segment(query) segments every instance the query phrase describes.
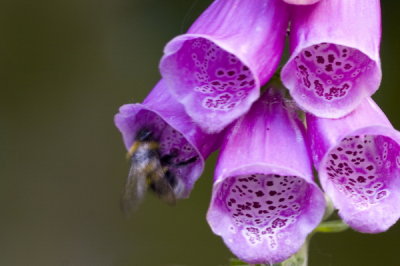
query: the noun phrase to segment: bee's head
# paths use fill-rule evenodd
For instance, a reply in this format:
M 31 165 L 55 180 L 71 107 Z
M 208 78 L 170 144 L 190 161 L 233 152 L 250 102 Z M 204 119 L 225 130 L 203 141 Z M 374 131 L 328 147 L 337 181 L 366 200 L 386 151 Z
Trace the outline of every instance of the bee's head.
M 153 132 L 147 129 L 142 129 L 137 133 L 136 140 L 143 142 L 146 141 L 151 141 L 153 136 Z

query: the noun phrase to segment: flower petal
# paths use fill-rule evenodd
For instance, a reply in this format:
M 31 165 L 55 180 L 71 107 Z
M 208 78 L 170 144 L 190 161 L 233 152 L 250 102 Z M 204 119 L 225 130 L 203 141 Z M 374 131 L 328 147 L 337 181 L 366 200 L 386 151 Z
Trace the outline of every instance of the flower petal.
M 289 4 L 298 5 L 307 5 L 314 4 L 320 1 L 321 0 L 282 0 L 285 2 Z
M 249 112 L 235 123 L 225 137 L 225 142 L 221 150 L 216 169 L 211 201 L 207 216 L 208 221 L 214 233 L 221 236 L 226 244 L 239 259 L 251 263 L 276 263 L 286 259 L 298 251 L 307 236 L 320 222 L 324 213 L 325 203 L 323 194 L 313 181 L 313 178 L 309 154 L 304 141 L 304 128 L 296 117 L 293 109 L 282 101 L 281 94 L 273 90 L 269 90 L 253 106 Z
M 253 102 L 259 97 L 259 87 L 271 78 L 277 67 L 282 54 L 288 20 L 287 7 L 282 1 L 268 0 L 241 1 L 217 0 L 199 17 L 186 34 L 176 37 L 167 44 L 164 50 L 164 55 L 160 63 L 160 70 L 173 94 L 184 106 L 189 116 L 207 132 L 216 132 L 221 130 L 248 110 Z
M 400 205 L 398 200 L 400 196 L 400 133 L 392 127 L 384 114 L 369 97 L 353 112 L 341 119 L 329 119 L 319 118 L 312 115 L 307 115 L 308 132 L 312 145 L 313 158 L 319 173 L 321 185 L 329 196 L 345 222 L 358 231 L 369 233 L 378 233 L 386 230 L 400 218 Z
M 115 115 L 115 124 L 122 134 L 123 139 L 127 150 L 131 147 L 137 134 L 141 129 L 145 128 L 151 131 L 153 135 L 160 143 L 160 150 L 161 156 L 170 154 L 174 154 L 173 160 L 178 163 L 183 162 L 192 158 L 199 158 L 192 163 L 178 167 L 171 167 L 170 169 L 178 179 L 178 184 L 183 184 L 180 186 L 176 186 L 175 191 L 177 198 L 183 198 L 188 196 L 195 182 L 200 176 L 204 168 L 204 160 L 218 147 L 219 141 L 218 136 L 205 133 L 187 116 L 182 105 L 177 102 L 170 94 L 169 90 L 167 89 L 164 81 L 160 81 L 155 87 L 142 104 L 127 104 L 120 107 L 119 113 Z
M 301 108 L 320 117 L 333 118 L 341 117 L 349 113 L 357 107 L 365 97 L 372 95 L 378 88 L 381 81 L 381 70 L 379 52 L 381 29 L 380 0 L 355 0 L 351 1 L 335 0 L 321 1 L 316 5 L 293 8 L 293 15 L 290 36 L 292 55 L 282 71 L 281 77 L 283 82 Z

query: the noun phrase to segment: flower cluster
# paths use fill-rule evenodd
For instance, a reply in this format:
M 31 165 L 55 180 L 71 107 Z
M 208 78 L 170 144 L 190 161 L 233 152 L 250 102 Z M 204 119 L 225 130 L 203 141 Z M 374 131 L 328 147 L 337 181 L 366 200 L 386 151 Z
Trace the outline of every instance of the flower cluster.
M 379 88 L 381 73 L 379 52 L 381 29 L 380 0 L 255 0 L 249 1 L 215 0 L 192 25 L 186 34 L 175 37 L 166 46 L 160 64 L 161 80 L 142 104 L 123 105 L 114 120 L 132 157 L 132 167 L 141 168 L 139 158 L 156 154 L 163 168 L 160 176 L 156 177 L 156 171 L 134 172 L 148 178 L 166 179 L 176 198 L 186 198 L 204 169 L 204 161 L 214 150 L 221 148 L 216 168 L 211 202 L 207 215 L 207 220 L 213 232 L 221 237 L 235 255 L 248 263 L 274 263 L 283 261 L 298 251 L 308 235 L 321 222 L 325 208 L 324 192 L 332 201 L 342 219 L 355 230 L 368 233 L 378 233 L 386 230 L 400 218 L 400 133 L 394 129 L 384 114 L 370 97 Z M 144 128 L 151 133 L 151 140 L 159 144 L 153 152 L 133 155 Z M 282 84 L 271 79 L 277 70 L 288 34 L 291 56 L 282 69 L 280 79 L 292 98 L 287 100 Z M 313 181 L 313 165 L 317 171 L 322 189 Z M 305 114 L 305 122 L 298 115 L 300 108 Z M 262 94 L 260 88 L 266 84 L 267 89 Z

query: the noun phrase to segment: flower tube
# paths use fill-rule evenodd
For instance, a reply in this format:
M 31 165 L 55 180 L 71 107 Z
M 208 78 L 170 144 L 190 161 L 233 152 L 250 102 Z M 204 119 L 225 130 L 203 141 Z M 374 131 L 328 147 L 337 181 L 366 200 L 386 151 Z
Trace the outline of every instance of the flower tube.
M 324 0 L 312 6 L 293 7 L 293 16 L 291 21 L 290 44 L 292 53 L 289 60 L 282 70 L 281 77 L 284 84 L 290 91 L 291 95 L 301 108 L 317 116 L 329 118 L 339 118 L 349 113 L 357 107 L 365 97 L 372 95 L 379 87 L 382 75 L 381 71 L 379 51 L 381 32 L 380 0 L 354 0 L 350 1 L 336 0 Z
M 353 228 L 359 231 L 369 233 L 378 233 L 386 230 L 397 221 L 400 216 L 400 133 L 394 129 L 384 114 L 371 98 L 367 98 L 355 111 L 340 119 L 326 119 L 307 114 L 308 135 L 311 141 L 314 163 L 319 173 L 319 177 L 323 188 L 331 199 L 343 220 Z
M 220 235 L 232 252 L 242 260 L 249 263 L 275 263 L 285 260 L 296 252 L 304 242 L 306 237 L 320 222 L 324 213 L 325 203 L 323 194 L 313 181 L 312 168 L 304 138 L 304 127 L 297 117 L 293 108 L 284 103 L 280 92 L 270 89 L 267 93 L 263 94 L 246 115 L 233 124 L 225 137 L 221 150 L 216 168 L 211 201 L 207 216 L 208 222 L 215 234 Z
M 172 156 L 172 161 L 169 169 L 177 179 L 177 183 L 174 188 L 174 192 L 177 198 L 184 198 L 188 196 L 195 182 L 200 176 L 204 167 L 204 160 L 217 148 L 218 142 L 218 136 L 204 133 L 187 115 L 182 105 L 177 102 L 166 88 L 165 82 L 162 79 L 155 87 L 147 97 L 142 104 L 127 104 L 120 107 L 119 113 L 115 115 L 115 124 L 122 134 L 123 139 L 126 149 L 129 150 L 134 142 L 137 135 L 142 129 L 149 130 L 152 134 L 153 138 L 159 143 L 159 148 L 160 156 Z M 179 166 L 173 166 L 189 160 L 194 162 Z
M 164 55 L 160 63 L 160 70 L 173 94 L 184 106 L 189 116 L 207 132 L 218 132 L 244 113 L 248 111 L 251 105 L 259 96 L 259 87 L 269 80 L 276 70 L 283 51 L 286 31 L 288 23 L 287 5 L 281 1 L 271 0 L 238 1 L 226 0 L 216 0 L 197 20 L 191 27 L 187 33 L 176 37 L 167 44 L 164 50 Z

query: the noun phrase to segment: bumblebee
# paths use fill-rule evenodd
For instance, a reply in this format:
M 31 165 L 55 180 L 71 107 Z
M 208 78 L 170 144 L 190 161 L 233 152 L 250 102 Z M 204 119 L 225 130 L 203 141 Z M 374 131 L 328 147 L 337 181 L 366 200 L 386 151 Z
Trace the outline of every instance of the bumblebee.
M 174 158 L 179 154 L 176 150 L 169 154 L 161 156 L 159 144 L 154 138 L 152 131 L 147 129 L 142 129 L 137 134 L 133 144 L 129 150 L 127 155 L 131 162 L 130 169 L 122 195 L 121 206 L 122 210 L 126 214 L 132 213 L 139 205 L 142 201 L 146 193 L 149 189 L 155 193 L 160 199 L 173 206 L 176 201 L 176 197 L 174 190 L 178 183 L 177 177 L 172 173 L 171 168 L 184 166 L 197 161 L 197 156 L 191 158 L 185 161 L 177 163 L 172 162 Z

